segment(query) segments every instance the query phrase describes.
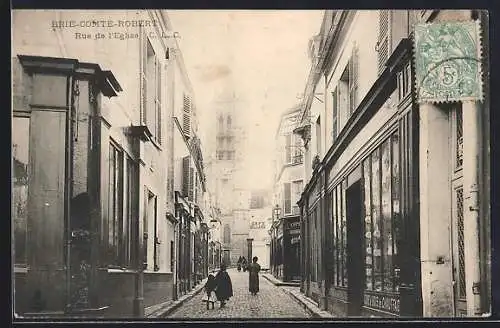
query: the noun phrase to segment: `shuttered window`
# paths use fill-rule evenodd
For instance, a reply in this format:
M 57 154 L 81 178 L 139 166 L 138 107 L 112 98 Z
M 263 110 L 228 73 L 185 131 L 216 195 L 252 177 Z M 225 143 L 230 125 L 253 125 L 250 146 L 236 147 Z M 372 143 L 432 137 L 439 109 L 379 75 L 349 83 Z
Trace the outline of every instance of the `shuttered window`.
M 182 170 L 183 174 L 182 179 L 182 193 L 184 197 L 188 197 L 189 193 L 190 163 L 190 158 L 191 157 L 187 156 L 183 158 L 182 163 Z
M 352 114 L 357 107 L 358 103 L 357 104 L 358 99 L 357 95 L 358 91 L 358 79 L 359 71 L 358 67 L 359 63 L 358 56 L 358 49 L 357 45 L 354 45 L 351 57 L 349 61 L 349 113 Z
M 287 214 L 291 214 L 292 210 L 291 201 L 291 184 L 289 183 L 284 183 L 284 213 Z
M 189 167 L 189 177 L 188 194 L 188 198 L 190 201 L 194 201 L 194 190 L 195 186 L 194 175 L 195 174 L 194 169 L 193 167 Z
M 338 113 L 339 111 L 337 97 L 338 99 L 338 88 L 336 87 L 332 93 L 332 141 L 334 142 L 336 139 L 338 135 Z
M 387 60 L 389 56 L 390 48 L 390 10 L 379 10 L 379 30 L 377 46 L 378 56 L 378 69 L 379 75 L 385 69 L 385 65 Z
M 142 58 L 141 63 L 140 82 L 141 96 L 141 123 L 147 126 L 151 133 L 153 138 L 156 142 L 161 143 L 161 109 L 162 99 L 161 95 L 162 79 L 162 67 L 157 55 L 156 54 L 145 33 L 142 34 L 142 47 L 141 54 Z
M 182 124 L 184 134 L 188 137 L 190 136 L 191 128 L 191 99 L 188 95 L 184 95 L 183 100 L 183 126 Z
M 146 119 L 147 97 L 147 89 L 148 85 L 147 80 L 147 69 L 148 57 L 147 53 L 148 49 L 148 44 L 147 38 L 145 32 L 142 35 L 142 41 L 143 45 L 141 48 L 141 55 L 142 59 L 141 64 L 140 82 L 141 94 L 141 104 L 140 119 L 142 124 L 146 124 Z
M 161 64 L 157 58 L 156 63 L 156 89 L 155 106 L 156 122 L 155 120 L 156 128 L 156 141 L 161 144 L 161 116 L 162 98 L 161 94 L 162 78 L 162 69 Z
M 292 161 L 292 136 L 291 134 L 287 134 L 285 137 L 285 164 L 290 164 Z

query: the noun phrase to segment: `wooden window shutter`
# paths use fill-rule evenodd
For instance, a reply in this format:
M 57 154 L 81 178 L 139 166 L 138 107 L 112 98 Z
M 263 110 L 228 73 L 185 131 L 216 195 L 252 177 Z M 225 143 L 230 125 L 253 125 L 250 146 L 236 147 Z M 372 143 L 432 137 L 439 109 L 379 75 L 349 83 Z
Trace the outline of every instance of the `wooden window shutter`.
M 156 95 L 156 117 L 157 133 L 156 138 L 159 144 L 160 142 L 161 144 L 161 132 L 162 122 L 161 118 L 162 104 L 162 97 L 161 93 L 162 87 L 161 89 L 162 83 L 162 66 L 159 60 L 157 58 L 157 66 L 156 64 L 157 70 L 157 83 L 156 88 L 157 86 Z
M 284 183 L 284 213 L 286 214 L 290 214 L 292 209 L 290 208 L 292 207 L 291 200 L 291 183 Z
M 349 95 L 350 97 L 349 102 L 349 106 L 350 114 L 352 114 L 357 107 L 357 101 L 358 101 L 357 97 L 358 83 L 359 67 L 358 48 L 356 44 L 353 46 L 351 58 L 349 62 L 350 67 L 349 68 Z
M 332 93 L 332 113 L 333 117 L 332 122 L 332 133 L 333 141 L 335 141 L 337 137 L 338 131 L 338 100 L 337 102 L 338 94 L 338 87 L 336 87 Z
M 189 96 L 185 95 L 184 94 L 183 103 L 183 130 L 184 134 L 188 137 L 190 137 L 191 127 L 191 121 L 190 123 L 191 115 L 191 100 Z
M 147 100 L 147 73 L 146 75 L 147 69 L 147 38 L 145 32 L 140 35 L 142 36 L 141 41 L 141 56 L 140 89 L 140 94 L 141 102 L 140 119 L 142 124 L 146 124 Z
M 189 156 L 185 156 L 182 161 L 182 170 L 183 174 L 182 183 L 182 193 L 184 197 L 188 197 L 189 193 L 189 185 L 190 165 L 190 158 Z
M 190 201 L 194 201 L 194 169 L 193 167 L 189 167 L 189 177 L 188 194 L 188 198 Z
M 379 10 L 379 30 L 377 46 L 378 56 L 378 69 L 379 75 L 385 69 L 385 65 L 389 55 L 389 40 L 390 18 L 390 10 Z

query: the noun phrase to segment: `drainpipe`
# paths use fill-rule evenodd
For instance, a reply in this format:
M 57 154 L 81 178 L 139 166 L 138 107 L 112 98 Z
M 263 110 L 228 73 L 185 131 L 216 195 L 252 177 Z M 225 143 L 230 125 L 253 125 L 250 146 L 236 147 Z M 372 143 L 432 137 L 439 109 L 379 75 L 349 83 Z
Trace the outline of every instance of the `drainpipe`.
M 463 171 L 464 199 L 464 232 L 466 283 L 467 316 L 477 316 L 481 314 L 481 294 L 482 292 L 480 286 L 481 281 L 480 268 L 480 241 L 479 237 L 480 225 L 480 215 L 479 211 L 480 207 L 479 192 L 479 163 L 481 137 L 479 119 L 481 109 L 481 105 L 477 102 L 468 101 L 463 103 L 463 134 L 465 137 L 463 141 L 464 153 Z

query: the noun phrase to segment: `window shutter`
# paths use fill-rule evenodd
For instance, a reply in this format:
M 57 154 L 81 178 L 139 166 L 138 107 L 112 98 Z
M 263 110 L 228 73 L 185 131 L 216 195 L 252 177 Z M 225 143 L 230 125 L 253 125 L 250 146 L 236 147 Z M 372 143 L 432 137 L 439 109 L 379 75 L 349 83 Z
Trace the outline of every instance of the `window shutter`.
M 182 193 L 184 197 L 188 197 L 189 193 L 189 185 L 190 165 L 190 158 L 191 157 L 187 156 L 183 158 L 182 167 L 183 174 L 182 187 Z
M 337 102 L 338 94 L 338 87 L 336 87 L 332 93 L 332 112 L 333 116 L 332 123 L 332 133 L 333 141 L 335 141 L 337 137 L 338 129 L 338 122 L 337 124 L 338 118 L 338 100 Z
M 385 69 L 385 65 L 388 58 L 389 52 L 389 18 L 390 10 L 379 10 L 379 30 L 377 52 L 378 50 L 378 69 L 379 75 Z
M 141 105 L 140 118 L 142 124 L 146 124 L 147 98 L 147 92 L 146 94 L 147 86 L 146 72 L 147 70 L 147 38 L 145 33 L 142 33 L 142 37 L 141 56 L 142 56 L 140 78 L 141 78 L 140 83 L 140 91 Z
M 189 182 L 188 189 L 189 195 L 188 193 L 188 198 L 190 201 L 194 201 L 194 171 L 193 167 L 189 167 Z
M 359 71 L 358 67 L 359 63 L 358 56 L 358 49 L 357 44 L 353 46 L 351 58 L 349 62 L 350 67 L 349 68 L 349 91 L 350 99 L 349 103 L 350 107 L 350 114 L 352 114 L 357 107 L 357 100 L 358 78 Z
M 183 103 L 183 130 L 184 134 L 188 137 L 190 137 L 191 127 L 191 121 L 190 123 L 191 115 L 191 100 L 189 96 L 185 95 L 184 94 Z
M 291 208 L 291 184 L 289 183 L 284 183 L 284 213 L 290 214 L 292 209 Z
M 285 154 L 286 158 L 285 159 L 285 163 L 287 164 L 291 163 L 291 153 L 292 147 L 291 142 L 292 136 L 291 134 L 287 134 L 286 136 L 285 149 Z
M 161 93 L 162 87 L 161 89 L 162 83 L 162 66 L 159 60 L 157 60 L 157 90 L 156 117 L 157 133 L 156 137 L 158 142 L 161 143 L 161 132 L 162 122 L 161 118 L 162 104 L 162 97 Z

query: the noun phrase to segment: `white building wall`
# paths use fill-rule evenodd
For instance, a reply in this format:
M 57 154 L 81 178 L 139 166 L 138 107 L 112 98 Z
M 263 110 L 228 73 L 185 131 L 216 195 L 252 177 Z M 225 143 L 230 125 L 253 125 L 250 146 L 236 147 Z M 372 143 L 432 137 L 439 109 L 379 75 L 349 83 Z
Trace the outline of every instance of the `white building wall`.
M 110 137 L 124 148 L 125 153 L 132 154 L 132 150 L 123 136 L 123 127 L 140 124 L 140 86 L 141 40 L 139 27 L 90 27 L 80 26 L 81 22 L 98 21 L 111 21 L 117 24 L 121 21 L 142 20 L 157 21 L 158 27 L 144 27 L 153 48 L 163 68 L 162 81 L 162 118 L 167 117 L 170 93 L 166 86 L 169 61 L 165 58 L 166 48 L 175 46 L 173 37 L 160 37 L 160 31 L 164 31 L 166 35 L 170 35 L 157 11 L 135 10 L 118 10 L 108 11 L 82 10 L 78 11 L 60 10 L 24 10 L 12 12 L 13 38 L 12 56 L 23 55 L 75 58 L 82 62 L 98 63 L 103 70 L 111 70 L 123 89 L 116 98 L 101 97 L 103 117 L 111 124 Z M 167 168 L 167 131 L 167 121 L 163 119 L 162 132 L 162 151 L 149 142 L 142 146 L 141 157 L 146 165 L 140 169 L 140 186 L 146 185 L 149 190 L 157 196 L 157 218 L 160 243 L 159 248 L 160 272 L 170 272 L 170 242 L 173 238 L 173 226 L 165 220 L 167 206 L 172 200 L 168 199 L 166 194 Z M 148 270 L 152 270 L 154 238 L 148 238 Z M 154 235 L 154 220 L 149 217 L 147 230 L 150 236 Z M 77 27 L 63 26 L 58 28 L 54 21 L 73 22 Z M 139 213 L 144 213 L 143 186 L 140 193 Z M 127 34 L 130 38 L 120 39 L 116 33 Z M 96 33 L 102 34 L 104 38 L 96 39 Z

